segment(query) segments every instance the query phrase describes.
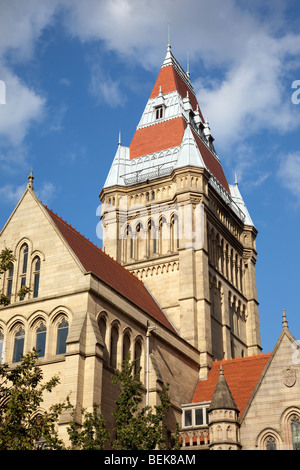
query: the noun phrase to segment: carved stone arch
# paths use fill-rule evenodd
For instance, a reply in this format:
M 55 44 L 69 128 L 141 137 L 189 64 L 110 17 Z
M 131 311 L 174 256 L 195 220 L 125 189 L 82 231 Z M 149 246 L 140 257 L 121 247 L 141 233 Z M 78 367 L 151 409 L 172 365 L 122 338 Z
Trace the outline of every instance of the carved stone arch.
M 282 450 L 283 448 L 283 443 L 282 438 L 279 431 L 273 428 L 264 428 L 258 435 L 256 439 L 256 448 L 258 448 L 258 450 L 267 450 L 268 443 L 271 442 L 275 445 L 277 451 L 278 450 Z
M 65 316 L 70 324 L 71 320 L 73 317 L 73 312 L 68 308 L 63 305 L 59 305 L 52 310 L 49 315 L 49 322 L 54 325 L 55 324 L 58 322 L 60 317 Z
M 296 418 L 300 423 L 300 408 L 296 406 L 292 406 L 284 410 L 284 411 L 281 416 L 280 423 L 281 430 L 282 432 L 282 436 L 284 444 L 284 448 L 287 450 L 292 450 L 293 448 L 293 441 L 292 430 L 291 425 L 294 418 Z
M 33 243 L 30 237 L 22 237 L 17 243 L 13 251 L 14 256 L 18 259 L 19 254 L 21 249 L 23 245 L 27 244 L 28 246 L 29 253 L 31 254 L 33 250 Z
M 17 324 L 18 325 L 23 325 L 23 326 L 26 331 L 27 327 L 27 320 L 25 317 L 25 316 L 18 314 L 8 321 L 7 326 L 7 330 L 8 334 L 12 334 L 14 330 L 18 328 Z
M 48 316 L 46 312 L 42 310 L 38 310 L 34 312 L 33 312 L 28 319 L 28 325 L 29 329 L 35 328 L 35 326 L 38 322 L 43 321 L 44 321 L 47 326 L 48 318 Z

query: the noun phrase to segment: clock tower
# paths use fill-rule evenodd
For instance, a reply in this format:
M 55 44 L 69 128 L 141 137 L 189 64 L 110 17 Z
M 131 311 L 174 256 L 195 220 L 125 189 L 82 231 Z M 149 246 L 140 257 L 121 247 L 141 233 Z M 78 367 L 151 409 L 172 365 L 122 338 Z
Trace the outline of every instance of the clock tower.
M 200 377 L 206 377 L 213 360 L 261 353 L 255 267 L 257 254 L 255 241 L 257 233 L 240 192 L 237 182 L 229 184 L 214 146 L 214 142 L 208 122 L 204 119 L 189 77 L 176 60 L 169 44 L 165 59 L 129 147 L 123 146 L 120 138 L 117 150 L 104 186 L 100 194 L 102 206 L 103 250 L 145 283 L 149 291 L 167 315 L 179 334 L 199 351 Z

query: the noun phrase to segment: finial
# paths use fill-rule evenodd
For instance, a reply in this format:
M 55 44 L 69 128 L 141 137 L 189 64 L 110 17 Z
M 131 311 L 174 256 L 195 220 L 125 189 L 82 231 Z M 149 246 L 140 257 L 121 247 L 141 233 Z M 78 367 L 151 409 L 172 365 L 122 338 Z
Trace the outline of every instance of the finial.
M 187 72 L 186 74 L 189 79 L 190 79 L 189 63 L 189 52 L 187 49 Z
M 223 367 L 221 363 L 220 368 L 220 375 L 224 375 Z
M 34 189 L 33 186 L 33 182 L 34 178 L 33 173 L 31 170 L 29 177 L 28 175 L 28 181 L 27 188 L 30 189 Z
M 167 49 L 169 52 L 171 48 L 170 33 L 170 24 L 168 21 L 168 42 Z
M 121 146 L 121 131 L 119 131 L 119 138 L 118 145 Z
M 283 309 L 282 322 L 283 328 L 288 328 L 288 323 L 285 311 L 285 309 Z
M 235 185 L 238 185 L 237 173 L 235 171 Z

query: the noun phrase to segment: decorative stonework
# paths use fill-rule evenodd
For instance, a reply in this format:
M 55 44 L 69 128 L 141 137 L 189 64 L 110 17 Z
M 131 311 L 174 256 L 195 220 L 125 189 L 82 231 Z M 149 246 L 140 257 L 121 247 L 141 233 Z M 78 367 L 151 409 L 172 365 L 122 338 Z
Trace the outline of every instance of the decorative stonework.
M 295 370 L 290 367 L 288 367 L 282 371 L 283 378 L 283 382 L 285 386 L 289 387 L 293 387 L 295 384 L 297 379 L 296 370 Z

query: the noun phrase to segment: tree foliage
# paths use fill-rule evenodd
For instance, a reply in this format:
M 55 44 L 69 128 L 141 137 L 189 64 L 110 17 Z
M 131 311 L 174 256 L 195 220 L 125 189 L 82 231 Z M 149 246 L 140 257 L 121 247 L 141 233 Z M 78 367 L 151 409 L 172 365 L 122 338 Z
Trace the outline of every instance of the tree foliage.
M 79 427 L 74 420 L 70 424 L 67 430 L 71 445 L 71 449 L 80 450 L 104 450 L 106 444 L 109 440 L 109 432 L 105 426 L 105 421 L 101 412 L 99 404 L 94 403 L 92 412 L 88 412 L 82 407 L 81 412 L 83 419 L 83 423 L 82 427 Z M 74 411 L 73 416 L 74 418 Z
M 170 406 L 170 399 L 168 393 L 168 384 L 159 394 L 160 404 L 153 407 L 142 407 L 141 383 L 138 379 L 138 373 L 134 374 L 135 362 L 130 362 L 130 355 L 122 364 L 121 370 L 116 370 L 115 374 L 112 378 L 113 383 L 119 386 L 120 390 L 120 395 L 116 402 L 116 410 L 113 414 L 115 421 L 115 431 L 116 437 L 112 445 L 113 449 L 118 450 L 151 450 L 157 448 L 162 449 L 166 449 L 166 437 L 165 433 L 166 427 L 165 421 L 167 412 Z
M 40 412 L 44 393 L 52 391 L 55 386 L 59 383 L 59 379 L 56 375 L 48 381 L 43 383 L 43 375 L 41 369 L 37 365 L 37 350 L 22 356 L 22 362 L 10 370 L 7 364 L 0 365 L 0 450 L 36 450 L 42 442 L 43 449 L 63 449 L 63 443 L 58 437 L 56 429 L 59 417 L 62 412 L 68 405 L 64 403 L 52 405 L 48 411 Z

